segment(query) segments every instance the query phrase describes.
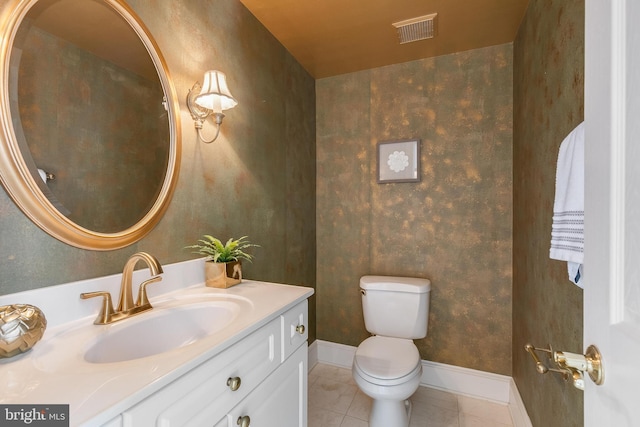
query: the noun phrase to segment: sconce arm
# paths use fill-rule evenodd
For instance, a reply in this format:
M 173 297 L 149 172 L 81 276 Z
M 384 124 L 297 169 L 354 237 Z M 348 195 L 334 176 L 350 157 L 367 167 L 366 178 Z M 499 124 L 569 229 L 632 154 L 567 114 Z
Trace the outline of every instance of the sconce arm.
M 193 120 L 199 139 L 203 142 L 209 144 L 215 141 L 219 135 L 222 122 L 225 115 L 221 112 L 216 112 L 200 106 L 194 101 L 201 89 L 201 87 L 197 81 L 187 94 L 187 106 Z M 205 139 L 202 133 L 203 123 L 211 115 L 213 116 L 217 127 L 215 135 L 213 138 L 209 140 Z
M 223 113 L 212 112 L 211 115 L 213 115 L 215 119 L 216 127 L 217 125 L 216 133 L 213 139 L 207 140 L 203 137 L 202 132 L 203 122 L 201 119 L 200 121 L 196 120 L 195 125 L 199 139 L 203 142 L 209 144 L 215 141 L 219 135 L 222 121 L 225 116 Z

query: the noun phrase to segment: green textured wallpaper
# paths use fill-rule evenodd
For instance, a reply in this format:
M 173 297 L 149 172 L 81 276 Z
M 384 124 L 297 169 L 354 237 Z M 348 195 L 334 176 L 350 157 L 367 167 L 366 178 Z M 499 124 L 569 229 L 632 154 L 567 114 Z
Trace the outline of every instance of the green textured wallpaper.
M 318 244 L 317 319 L 319 339 L 357 346 L 367 335 L 362 318 L 358 279 L 365 274 L 377 274 L 425 277 L 432 280 L 432 288 L 428 337 L 417 342 L 423 359 L 507 375 L 511 375 L 512 111 L 512 44 L 497 46 L 385 67 L 318 80 L 316 84 L 317 110 L 317 237 Z M 377 184 L 376 179 L 376 146 L 379 141 L 421 138 L 422 181 L 418 183 Z
M 180 176 L 171 204 L 159 225 L 146 237 L 135 245 L 116 251 L 98 252 L 75 249 L 48 236 L 26 218 L 0 188 L 0 293 L 4 294 L 121 272 L 127 258 L 136 251 L 144 250 L 154 255 L 164 264 L 190 259 L 195 256 L 182 249 L 206 232 L 225 238 L 247 235 L 262 247 L 255 251 L 256 261 L 245 265 L 247 278 L 315 286 L 315 81 L 237 0 L 219 0 L 214 3 L 204 0 L 167 1 L 163 0 L 129 0 L 130 4 L 148 27 L 164 55 L 180 101 L 182 125 L 182 158 Z M 210 146 L 199 142 L 185 103 L 187 92 L 207 69 L 218 69 L 226 73 L 230 89 L 240 105 L 227 111 L 220 138 Z M 204 130 L 207 135 L 215 129 L 210 121 Z M 0 16 L 4 16 L 6 5 L 0 2 Z M 315 319 L 313 300 L 310 309 L 310 318 Z
M 513 376 L 534 427 L 555 426 L 578 427 L 583 425 L 583 392 L 578 390 L 555 374 L 538 375 L 530 356 L 522 349 L 527 342 L 540 347 L 551 345 L 558 350 L 581 353 L 583 349 L 582 341 L 583 291 L 568 280 L 566 263 L 549 259 L 551 223 L 555 190 L 555 171 L 559 146 L 568 133 L 583 120 L 584 92 L 584 0 L 531 0 L 514 45 L 514 219 L 513 266 L 514 270 L 513 293 Z

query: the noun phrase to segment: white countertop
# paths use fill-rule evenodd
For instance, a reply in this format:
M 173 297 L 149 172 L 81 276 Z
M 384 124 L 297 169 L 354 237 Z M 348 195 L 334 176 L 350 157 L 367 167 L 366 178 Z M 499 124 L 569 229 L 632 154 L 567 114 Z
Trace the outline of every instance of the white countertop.
M 146 313 L 109 325 L 92 325 L 99 310 L 100 301 L 80 300 L 79 294 L 86 291 L 106 290 L 111 292 L 116 305 L 120 274 L 111 276 L 15 294 L 0 296 L 0 304 L 32 303 L 42 309 L 48 321 L 48 326 L 42 339 L 27 353 L 8 359 L 0 359 L 0 404 L 70 404 L 70 425 L 81 425 L 91 420 L 91 425 L 98 425 L 106 422 L 208 359 L 242 339 L 275 317 L 313 294 L 313 288 L 285 285 L 249 280 L 228 289 L 206 288 L 204 282 L 202 259 L 164 266 L 162 286 L 149 285 L 148 290 L 151 303 L 156 311 L 178 305 L 183 301 L 216 300 L 232 303 L 241 309 L 234 320 L 226 327 L 191 344 L 151 356 L 117 363 L 89 363 L 84 358 L 84 354 L 97 335 L 144 317 Z M 134 273 L 134 296 L 140 282 L 149 276 L 145 269 Z

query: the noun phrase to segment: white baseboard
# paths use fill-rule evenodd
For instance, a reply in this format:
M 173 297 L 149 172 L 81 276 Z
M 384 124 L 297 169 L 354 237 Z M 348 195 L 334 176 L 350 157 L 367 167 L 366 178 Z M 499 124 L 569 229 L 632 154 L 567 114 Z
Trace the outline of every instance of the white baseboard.
M 475 398 L 479 398 L 507 405 L 509 397 L 509 391 L 510 377 L 462 367 L 427 361 L 422 361 L 423 371 L 421 385 Z
M 514 381 L 511 377 L 450 365 L 422 360 L 423 371 L 421 385 L 457 394 L 486 400 L 502 404 L 508 405 L 514 422 L 514 427 L 532 427 L 531 423 Z M 310 368 L 318 362 L 350 369 L 355 355 L 356 347 L 321 340 L 317 340 L 309 346 L 309 364 Z
M 308 370 L 311 371 L 314 366 L 318 363 L 318 340 L 315 340 L 314 342 L 308 345 Z
M 325 341 L 317 340 L 313 343 L 318 343 L 316 360 L 319 362 L 336 366 L 342 367 L 347 369 L 351 369 L 353 361 L 355 355 L 356 347 Z
M 533 426 L 529 417 L 514 380 L 512 377 L 511 381 L 509 407 L 512 419 L 515 427 L 533 427 Z

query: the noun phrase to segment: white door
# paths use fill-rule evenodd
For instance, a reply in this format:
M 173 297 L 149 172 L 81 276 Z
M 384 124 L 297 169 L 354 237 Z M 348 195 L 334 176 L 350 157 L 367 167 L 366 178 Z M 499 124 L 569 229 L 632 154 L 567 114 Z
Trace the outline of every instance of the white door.
M 640 402 L 638 389 L 640 382 L 640 29 L 640 0 L 586 0 L 585 43 L 585 187 L 584 345 L 597 345 L 602 353 L 605 377 L 603 385 L 597 386 L 586 377 L 585 381 L 585 427 L 622 426 L 640 426 Z

